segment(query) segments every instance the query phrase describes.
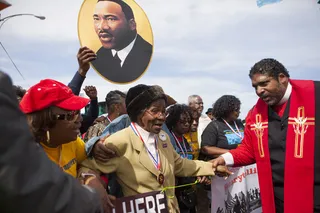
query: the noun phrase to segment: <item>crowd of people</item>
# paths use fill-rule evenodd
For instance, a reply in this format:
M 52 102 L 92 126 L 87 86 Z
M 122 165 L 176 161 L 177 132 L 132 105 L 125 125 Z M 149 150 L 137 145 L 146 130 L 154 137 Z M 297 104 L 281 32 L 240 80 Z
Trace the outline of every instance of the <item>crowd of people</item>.
M 17 143 L 23 140 L 29 143 L 37 144 L 37 147 L 27 148 L 34 156 L 27 161 L 32 163 L 45 157 L 54 164 L 36 162 L 37 168 L 31 166 L 28 171 L 24 171 L 26 162 L 12 160 L 11 165 L 1 164 L 6 167 L 15 165 L 19 170 L 14 170 L 8 177 L 21 173 L 21 184 L 27 181 L 28 196 L 41 197 L 46 190 L 53 194 L 48 197 L 54 197 L 58 190 L 65 194 L 65 200 L 59 199 L 50 204 L 45 200 L 34 209 L 39 209 L 46 204 L 54 209 L 61 210 L 72 206 L 71 193 L 79 192 L 79 199 L 95 199 L 95 204 L 84 203 L 79 205 L 90 205 L 78 212 L 112 212 L 114 201 L 118 198 L 159 190 L 168 187 L 187 184 L 188 186 L 166 191 L 169 212 L 210 212 L 210 177 L 217 175 L 228 175 L 232 173 L 224 165 L 235 166 L 248 165 L 257 162 L 258 169 L 263 212 L 296 212 L 293 208 L 299 209 L 303 212 L 319 212 L 319 166 L 317 144 L 312 144 L 312 140 L 317 140 L 318 134 L 314 129 L 319 101 L 315 98 L 320 87 L 318 82 L 290 80 L 288 71 L 281 63 L 273 59 L 263 59 L 254 65 L 249 74 L 259 99 L 256 105 L 249 112 L 245 122 L 238 119 L 240 113 L 241 101 L 233 95 L 225 95 L 214 101 L 213 107 L 203 114 L 203 101 L 199 95 L 189 95 L 188 104 L 178 103 L 159 86 L 141 84 L 131 87 L 127 93 L 116 90 L 109 92 L 106 96 L 106 114 L 99 115 L 97 92 L 95 86 L 88 86 L 83 88 L 89 98 L 80 97 L 79 93 L 89 68 L 89 61 L 80 53 L 86 48 L 80 48 L 78 58 L 80 67 L 68 85 L 52 79 L 45 79 L 25 90 L 19 86 L 13 86 L 6 74 L 1 74 L 1 100 L 4 104 L 1 111 L 4 119 L 1 123 L 2 137 L 1 141 L 10 141 L 15 153 L 8 153 L 8 158 L 13 158 L 21 151 Z M 16 186 L 6 188 L 1 184 L 11 201 L 26 204 L 22 196 L 24 186 L 13 193 Z M 308 202 L 285 203 L 289 199 L 297 200 L 296 193 L 288 194 L 293 190 L 304 192 Z M 36 177 L 31 184 L 24 176 L 32 172 L 41 172 L 52 175 L 52 177 Z M 307 140 L 307 147 L 296 142 L 302 134 Z M 84 116 L 79 111 L 89 104 L 88 112 Z M 98 193 L 98 197 L 91 196 L 89 188 Z M 297 135 L 292 143 L 289 138 L 288 134 Z M 307 129 L 313 134 L 311 138 L 306 136 Z M 303 181 L 300 187 L 295 184 L 297 180 Z M 65 191 L 64 187 L 73 188 L 69 193 Z M 83 189 L 72 178 L 87 188 Z M 263 129 L 269 129 L 268 133 L 263 134 Z M 10 202 L 3 205 L 12 208 Z M 297 171 L 311 174 L 306 176 Z M 191 185 L 198 179 L 199 184 Z M 294 111 L 291 107 L 296 107 L 299 111 Z M 12 130 L 7 125 L 15 126 Z M 29 145 L 25 142 L 22 147 Z M 62 176 L 61 171 L 67 174 Z M 304 157 L 309 155 L 313 158 Z
M 118 90 L 110 91 L 105 97 L 106 109 L 106 114 L 98 115 L 97 89 L 93 86 L 85 86 L 84 90 L 89 99 L 78 96 L 89 68 L 89 62 L 92 52 L 85 48 L 80 48 L 78 56 L 79 68 L 72 79 L 68 86 L 51 79 L 42 80 L 26 91 L 19 86 L 13 86 L 21 110 L 25 114 L 34 139 L 46 153 L 49 159 L 59 166 L 62 170 L 75 178 L 86 179 L 90 177 L 99 177 L 84 183 L 100 191 L 102 199 L 106 201 L 105 211 L 110 211 L 112 206 L 111 201 L 118 197 L 126 196 L 160 189 L 167 186 L 181 185 L 195 182 L 197 176 L 211 176 L 215 175 L 212 163 L 206 163 L 198 160 L 201 152 L 200 139 L 201 133 L 213 119 L 212 110 L 203 115 L 203 101 L 199 95 L 191 95 L 188 99 L 188 105 L 177 103 L 173 98 L 166 94 L 160 86 L 137 85 L 129 90 L 127 94 Z M 190 186 L 166 193 L 174 195 L 168 207 L 174 212 L 196 212 L 198 200 L 208 198 L 196 195 L 203 188 Z M 137 167 L 132 167 L 134 156 L 140 154 L 123 145 L 128 143 L 140 151 L 144 147 L 149 155 L 145 155 L 145 160 Z M 156 135 L 166 144 L 171 152 L 160 154 L 161 147 L 155 139 Z M 150 155 L 152 160 L 158 158 L 158 164 L 171 165 L 170 169 L 160 168 L 154 169 L 150 161 Z M 133 185 L 139 185 L 143 183 L 150 183 L 144 189 L 132 190 Z M 119 131 L 120 139 L 105 138 Z M 87 113 L 83 116 L 79 111 L 89 105 Z M 210 205 L 208 199 L 203 208 L 208 211 Z M 137 137 L 132 141 L 126 139 L 131 139 L 133 132 Z M 208 179 L 202 177 L 201 181 L 209 183 Z M 191 200 L 181 198 L 186 194 L 187 194 Z M 166 179 L 162 184 L 159 178 Z M 119 156 L 127 156 L 120 159 Z M 131 175 L 127 176 L 129 170 Z M 146 145 L 141 147 L 141 143 Z M 145 166 L 143 162 L 148 162 Z
M 99 109 L 97 97 L 97 89 L 93 86 L 85 86 L 84 90 L 89 99 L 78 96 L 89 68 L 89 61 L 92 52 L 85 48 L 80 48 L 78 56 L 79 68 L 72 79 L 68 86 L 53 79 L 45 79 L 25 90 L 19 86 L 13 86 L 20 109 L 24 113 L 29 132 L 33 136 L 33 140 L 52 162 L 64 172 L 76 179 L 82 184 L 88 186 L 98 192 L 102 206 L 104 212 L 111 212 L 114 205 L 113 201 L 117 198 L 151 191 L 160 190 L 165 187 L 195 182 L 197 176 L 200 183 L 207 184 L 211 183 L 208 176 L 214 176 L 216 172 L 229 173 L 224 167 L 213 167 L 212 163 L 198 160 L 200 149 L 198 131 L 199 123 L 212 121 L 208 116 L 202 114 L 203 104 L 201 96 L 189 96 L 189 106 L 177 103 L 173 98 L 166 94 L 160 86 L 138 85 L 133 87 L 126 93 L 117 90 L 111 91 L 106 95 L 106 113 L 99 116 Z M 173 198 L 168 199 L 168 207 L 171 212 L 196 212 L 196 187 L 186 187 L 178 190 L 167 190 L 166 195 Z M 87 113 L 83 115 L 79 112 L 89 104 Z M 205 125 L 201 123 L 203 130 Z
M 90 64 L 105 78 L 115 83 L 126 83 L 134 81 L 144 73 L 152 56 L 153 46 L 138 33 L 139 23 L 135 21 L 134 12 L 126 2 L 115 0 L 97 0 L 93 14 L 94 28 L 102 46 L 96 53 L 88 47 L 80 47 L 77 56 L 79 67 L 67 86 L 56 79 L 43 79 L 28 89 L 13 84 L 7 73 L 0 71 L 0 212 L 65 213 L 114 213 L 117 201 L 124 198 L 154 192 L 166 193 L 166 209 L 171 213 L 205 213 L 214 212 L 213 205 L 214 180 L 223 177 L 226 181 L 236 167 L 256 165 L 260 185 L 232 194 L 226 190 L 219 195 L 225 203 L 225 207 L 215 206 L 216 212 L 255 212 L 261 205 L 263 213 L 320 213 L 320 81 L 291 79 L 287 68 L 277 60 L 268 58 L 256 62 L 249 71 L 250 82 L 259 99 L 248 113 L 245 120 L 240 120 L 241 102 L 238 97 L 226 94 L 212 101 L 213 105 L 204 114 L 204 104 L 200 94 L 191 94 L 185 97 L 186 104 L 180 103 L 159 85 L 134 84 L 127 92 L 118 90 L 108 91 L 105 98 L 106 108 L 101 114 L 95 86 L 83 86 Z M 88 98 L 79 96 L 82 87 Z M 2 8 L 10 5 L 0 0 Z M 231 180 L 235 182 L 249 173 Z M 153 202 L 153 209 L 161 204 Z M 140 203 L 136 203 L 134 208 L 138 209 Z M 80 113 L 86 107 L 86 114 Z
M 0 74 L 1 127 L 1 146 L 0 174 L 2 195 L 0 201 L 2 207 L 12 212 L 18 212 L 23 208 L 29 208 L 37 212 L 112 212 L 115 199 L 187 184 L 187 186 L 166 191 L 169 212 L 196 213 L 210 212 L 210 178 L 217 175 L 226 176 L 232 174 L 225 166 L 240 166 L 257 163 L 263 212 L 320 212 L 320 144 L 315 142 L 320 138 L 318 129 L 319 101 L 320 82 L 291 80 L 287 69 L 275 59 L 264 59 L 256 63 L 251 69 L 249 75 L 256 93 L 259 97 L 257 104 L 249 111 L 245 122 L 239 119 L 241 101 L 235 96 L 225 94 L 215 101 L 211 109 L 203 114 L 203 102 L 200 95 L 191 95 L 186 98 L 188 104 L 178 103 L 158 85 L 139 84 L 132 87 L 126 92 L 116 90 L 106 93 L 106 114 L 99 115 L 97 92 L 95 86 L 87 86 L 83 88 L 89 98 L 80 97 L 79 94 L 89 68 L 92 52 L 85 47 L 80 49 L 78 56 L 79 68 L 68 85 L 52 79 L 45 79 L 25 90 L 19 86 L 13 86 L 8 76 L 4 72 Z M 89 104 L 88 112 L 83 116 L 80 111 Z M 303 192 L 303 197 L 297 195 Z M 36 198 L 39 202 L 33 203 Z

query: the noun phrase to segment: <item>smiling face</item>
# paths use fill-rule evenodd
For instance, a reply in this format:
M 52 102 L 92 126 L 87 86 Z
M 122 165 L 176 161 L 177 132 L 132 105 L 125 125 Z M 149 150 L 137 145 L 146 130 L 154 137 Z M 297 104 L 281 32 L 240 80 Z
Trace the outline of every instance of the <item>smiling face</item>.
M 138 120 L 137 123 L 145 130 L 152 133 L 157 134 L 161 131 L 163 123 L 165 122 L 165 115 L 166 103 L 164 99 L 160 99 L 156 101 L 155 101 L 145 110 L 138 116 Z
M 284 95 L 288 84 L 289 79 L 283 74 L 281 72 L 277 78 L 275 78 L 265 74 L 254 74 L 251 79 L 252 83 L 252 85 L 255 89 L 257 95 L 265 102 L 270 106 L 273 106 L 278 104 Z
M 129 44 L 133 39 L 136 33 L 136 25 L 134 19 L 127 20 L 125 15 L 120 5 L 114 2 L 108 1 L 101 1 L 96 4 L 96 6 L 93 17 L 94 21 L 94 27 L 96 32 L 103 47 L 107 49 L 113 49 L 120 50 Z
M 50 135 L 50 143 L 52 143 L 55 145 L 59 145 L 71 142 L 72 141 L 76 140 L 80 132 L 81 123 L 82 121 L 82 117 L 79 111 L 70 111 L 66 110 L 56 107 L 52 107 L 52 114 L 56 121 L 55 126 L 49 129 Z

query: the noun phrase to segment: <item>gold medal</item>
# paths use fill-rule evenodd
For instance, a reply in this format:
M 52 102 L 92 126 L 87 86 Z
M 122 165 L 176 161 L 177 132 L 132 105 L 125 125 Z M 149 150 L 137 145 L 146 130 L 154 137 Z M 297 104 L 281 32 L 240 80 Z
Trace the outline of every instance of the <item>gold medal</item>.
M 163 185 L 164 181 L 164 176 L 161 172 L 158 177 L 158 180 L 159 184 Z

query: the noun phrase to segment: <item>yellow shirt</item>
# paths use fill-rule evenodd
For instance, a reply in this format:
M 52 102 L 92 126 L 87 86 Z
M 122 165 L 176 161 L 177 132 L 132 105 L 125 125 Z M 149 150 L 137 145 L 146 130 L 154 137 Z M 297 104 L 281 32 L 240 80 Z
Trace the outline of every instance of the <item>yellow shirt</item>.
M 63 171 L 73 176 L 73 177 L 77 177 L 77 165 L 87 158 L 87 157 L 85 149 L 85 143 L 78 136 L 77 140 L 62 145 L 56 148 L 51 148 L 47 146 L 45 146 L 42 142 L 41 144 L 49 159 L 58 165 L 63 169 Z
M 197 132 L 190 132 L 186 134 L 184 134 L 184 136 L 185 138 L 191 147 L 193 152 L 192 153 L 194 157 L 193 161 L 194 160 L 197 160 L 199 156 L 200 149 L 198 141 L 198 136 Z

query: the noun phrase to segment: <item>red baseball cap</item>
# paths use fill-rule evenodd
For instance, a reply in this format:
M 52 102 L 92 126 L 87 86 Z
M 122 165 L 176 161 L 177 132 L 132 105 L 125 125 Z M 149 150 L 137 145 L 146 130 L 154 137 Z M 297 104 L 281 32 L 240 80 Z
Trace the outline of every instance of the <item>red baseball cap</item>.
M 22 99 L 20 103 L 20 107 L 23 112 L 27 114 L 33 112 L 42 110 L 51 106 L 56 106 L 63 109 L 68 110 L 80 110 L 88 104 L 90 100 L 86 98 L 81 97 L 74 95 L 71 89 L 67 86 L 57 81 L 50 79 L 44 79 L 37 84 L 31 87 L 26 93 Z

